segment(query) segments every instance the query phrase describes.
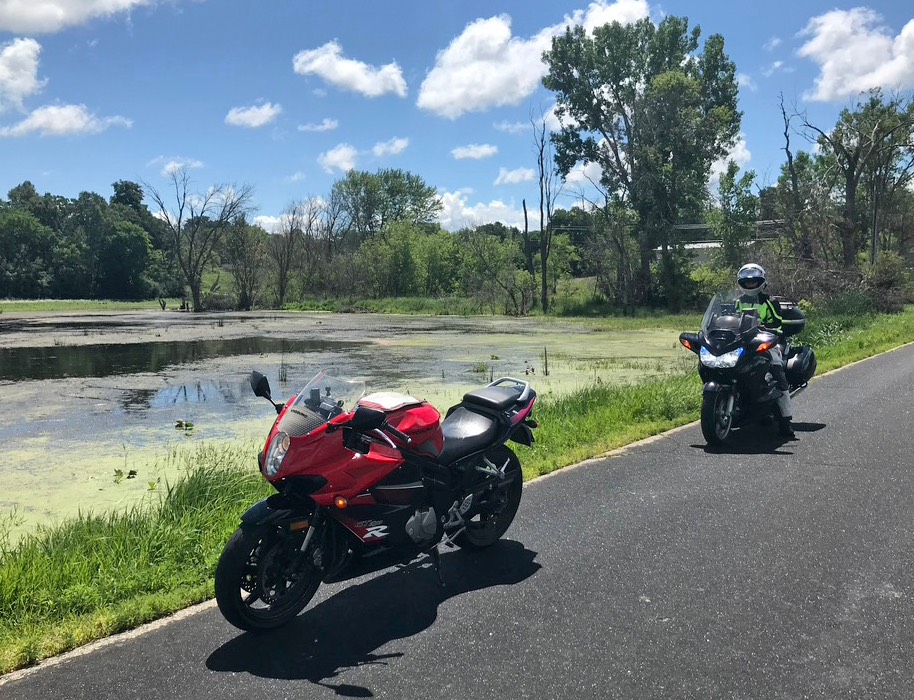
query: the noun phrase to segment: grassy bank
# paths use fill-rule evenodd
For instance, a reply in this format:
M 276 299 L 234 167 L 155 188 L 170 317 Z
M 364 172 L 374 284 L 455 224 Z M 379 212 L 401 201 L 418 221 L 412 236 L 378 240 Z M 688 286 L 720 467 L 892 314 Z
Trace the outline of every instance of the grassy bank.
M 157 300 L 130 301 L 104 300 L 67 300 L 45 299 L 43 300 L 0 300 L 0 313 L 49 313 L 121 311 L 161 311 L 161 306 Z M 175 309 L 179 307 L 181 300 L 169 299 L 165 301 L 169 309 Z
M 134 627 L 212 596 L 212 574 L 222 548 L 246 508 L 270 490 L 251 468 L 251 445 L 205 446 L 174 457 L 184 459 L 184 480 L 162 491 L 160 502 L 153 507 L 100 516 L 85 516 L 25 537 L 14 547 L 0 547 L 0 672 L 7 672 L 103 636 Z M 537 407 L 537 443 L 531 448 L 519 448 L 527 479 L 543 474 L 698 418 L 701 385 L 694 370 L 658 380 L 623 387 L 598 385 L 563 398 L 544 399 Z M 914 341 L 914 306 L 904 312 L 893 316 L 857 317 L 831 316 L 811 320 L 805 340 L 816 347 L 821 372 Z M 665 323 L 684 329 L 694 327 L 696 317 L 666 317 Z M 641 319 L 627 319 L 626 323 L 642 323 Z

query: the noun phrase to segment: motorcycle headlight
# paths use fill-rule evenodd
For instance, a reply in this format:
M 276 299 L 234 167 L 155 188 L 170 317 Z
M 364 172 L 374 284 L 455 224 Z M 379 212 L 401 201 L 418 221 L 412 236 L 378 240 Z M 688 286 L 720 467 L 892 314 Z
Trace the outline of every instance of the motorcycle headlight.
M 713 355 L 707 347 L 702 346 L 700 353 L 700 362 L 707 367 L 716 368 L 730 368 L 734 367 L 743 353 L 743 348 L 739 348 L 733 351 L 719 355 Z
M 274 477 L 279 473 L 284 459 L 290 446 L 290 438 L 285 432 L 279 432 L 271 440 L 263 467 L 264 474 L 270 478 Z

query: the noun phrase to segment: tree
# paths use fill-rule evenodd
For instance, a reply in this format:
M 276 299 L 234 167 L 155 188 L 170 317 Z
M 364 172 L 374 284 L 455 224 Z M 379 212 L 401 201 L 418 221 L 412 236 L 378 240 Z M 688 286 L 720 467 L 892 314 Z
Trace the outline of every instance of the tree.
M 363 171 L 350 170 L 344 178 L 334 183 L 332 196 L 339 197 L 343 211 L 347 214 L 350 229 L 356 232 L 361 239 L 383 233 L 391 222 L 402 221 L 415 225 L 430 224 L 434 222 L 442 206 L 434 188 L 426 184 L 420 176 L 398 169 L 382 169 L 373 174 Z
M 15 208 L 0 210 L 0 298 L 36 298 L 48 295 L 52 289 L 53 273 L 50 254 L 53 232 L 42 224 L 28 211 Z
M 186 167 L 172 171 L 169 177 L 173 206 L 166 202 L 166 197 L 150 184 L 144 182 L 144 189 L 157 207 L 160 218 L 164 221 L 169 247 L 180 268 L 185 282 L 190 289 L 194 312 L 202 311 L 202 281 L 205 270 L 212 264 L 214 251 L 222 236 L 233 221 L 250 211 L 253 189 L 249 186 L 235 187 L 222 184 L 214 186 L 203 193 L 191 192 L 191 184 Z
M 548 70 L 542 84 L 557 95 L 556 113 L 564 125 L 554 137 L 558 170 L 564 177 L 579 163 L 597 163 L 602 171 L 600 184 L 608 198 L 631 206 L 636 213 L 640 261 L 637 297 L 643 301 L 649 294 L 654 249 L 661 246 L 665 275 L 673 272 L 670 232 L 683 210 L 696 211 L 713 162 L 727 153 L 738 132 L 742 115 L 737 108 L 737 88 L 734 65 L 724 52 L 724 39 L 718 35 L 709 36 L 702 51 L 697 53 L 700 28 L 689 31 L 687 17 L 666 17 L 656 27 L 648 18 L 627 26 L 616 22 L 595 28 L 591 36 L 579 25 L 552 39 L 551 49 L 543 54 Z M 677 299 L 667 299 L 674 306 Z
M 712 230 L 721 241 L 719 260 L 724 266 L 738 268 L 743 264 L 747 243 L 755 232 L 758 213 L 758 198 L 751 192 L 755 177 L 755 171 L 748 171 L 738 178 L 739 166 L 733 161 L 729 161 L 725 172 L 721 174 L 718 188 L 717 207 L 710 212 L 708 219 Z
M 553 235 L 552 220 L 556 199 L 562 190 L 555 171 L 552 141 L 547 136 L 547 125 L 544 117 L 538 121 L 531 119 L 534 136 L 534 150 L 536 155 L 539 197 L 540 239 L 539 251 L 541 284 L 540 295 L 541 306 L 544 313 L 549 310 L 549 258 L 551 253 Z M 530 256 L 529 241 L 525 239 L 525 254 Z
M 873 90 L 865 101 L 855 103 L 852 109 L 847 108 L 842 111 L 834 128 L 829 133 L 811 123 L 803 116 L 803 126 L 809 138 L 817 142 L 823 157 L 828 158 L 833 164 L 842 181 L 842 208 L 841 217 L 837 224 L 841 239 L 843 266 L 855 267 L 857 254 L 863 240 L 863 228 L 858 209 L 861 180 L 869 171 L 874 193 L 887 188 L 889 175 L 900 152 L 911 147 L 914 124 L 914 106 L 896 97 L 885 100 L 879 90 Z
M 143 298 L 149 289 L 145 277 L 151 253 L 151 244 L 148 236 L 142 228 L 128 221 L 115 221 L 108 230 L 99 253 L 97 287 L 104 297 L 119 299 L 136 299 Z
M 236 305 L 239 310 L 251 310 L 256 301 L 263 275 L 263 270 L 267 257 L 267 241 L 269 234 L 260 227 L 249 224 L 244 216 L 240 216 L 226 231 L 226 256 L 233 275 L 236 298 Z
M 281 215 L 278 230 L 270 237 L 268 247 L 268 254 L 274 265 L 274 290 L 277 306 L 281 309 L 285 303 L 290 281 L 290 276 L 303 233 L 305 223 L 306 207 L 305 203 L 300 201 L 289 204 Z
M 500 307 L 505 314 L 518 315 L 527 314 L 535 297 L 535 280 L 523 266 L 522 251 L 514 241 L 503 240 L 478 230 L 460 232 L 462 260 L 463 289 L 465 294 L 475 298 L 481 305 Z

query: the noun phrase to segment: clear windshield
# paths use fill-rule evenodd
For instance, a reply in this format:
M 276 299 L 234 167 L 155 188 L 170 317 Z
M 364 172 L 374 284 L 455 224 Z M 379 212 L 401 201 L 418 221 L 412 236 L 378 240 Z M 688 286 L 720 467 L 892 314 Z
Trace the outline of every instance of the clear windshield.
M 702 330 L 706 337 L 710 336 L 713 331 L 729 331 L 739 336 L 755 330 L 760 323 L 757 311 L 738 311 L 738 302 L 739 298 L 734 292 L 720 292 L 713 297 L 704 315 L 702 322 Z
M 293 405 L 300 409 L 307 409 L 322 416 L 325 421 L 341 413 L 354 410 L 359 399 L 365 393 L 365 385 L 363 381 L 350 380 L 335 376 L 329 370 L 322 370 L 310 381 L 305 386 L 295 399 Z

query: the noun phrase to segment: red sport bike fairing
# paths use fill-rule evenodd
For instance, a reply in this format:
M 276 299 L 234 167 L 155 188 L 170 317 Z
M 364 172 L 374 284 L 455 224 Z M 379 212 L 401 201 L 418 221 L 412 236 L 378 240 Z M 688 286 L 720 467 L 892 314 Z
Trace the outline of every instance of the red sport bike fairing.
M 505 444 L 509 439 L 529 446 L 533 441 L 531 412 L 537 395 L 527 382 L 506 377 L 468 394 L 441 419 L 438 411 L 426 402 L 393 391 L 364 395 L 364 383 L 339 379 L 324 371 L 315 376 L 295 398 L 282 405 L 272 401 L 268 380 L 256 371 L 250 377 L 254 393 L 271 401 L 278 414 L 259 460 L 261 473 L 278 492 L 249 509 L 223 551 L 215 574 L 215 593 L 221 613 L 233 626 L 250 631 L 273 629 L 289 622 L 308 604 L 321 582 L 342 581 L 429 553 L 440 577 L 438 544 L 482 549 L 498 541 L 512 523 L 522 497 L 521 462 Z

